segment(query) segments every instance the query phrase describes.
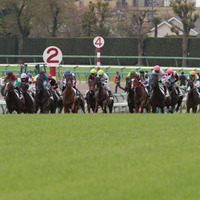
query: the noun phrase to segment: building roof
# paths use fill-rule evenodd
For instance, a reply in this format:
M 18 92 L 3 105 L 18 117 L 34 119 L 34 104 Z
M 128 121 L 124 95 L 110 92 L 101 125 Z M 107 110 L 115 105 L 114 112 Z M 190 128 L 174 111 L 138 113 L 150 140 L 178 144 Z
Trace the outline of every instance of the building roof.
M 158 28 L 164 24 L 166 24 L 170 28 L 174 25 L 172 21 L 175 20 L 182 25 L 182 23 L 180 17 L 176 16 L 173 17 L 168 20 L 166 20 L 164 21 L 159 24 L 158 23 Z M 200 35 L 200 21 L 196 21 L 195 23 L 195 27 L 192 29 L 190 30 L 192 31 L 196 34 L 194 35 Z M 179 31 L 179 32 L 183 33 L 183 29 L 179 28 L 181 27 L 176 26 L 176 27 Z M 149 31 L 151 32 L 155 30 L 155 27 L 154 27 Z

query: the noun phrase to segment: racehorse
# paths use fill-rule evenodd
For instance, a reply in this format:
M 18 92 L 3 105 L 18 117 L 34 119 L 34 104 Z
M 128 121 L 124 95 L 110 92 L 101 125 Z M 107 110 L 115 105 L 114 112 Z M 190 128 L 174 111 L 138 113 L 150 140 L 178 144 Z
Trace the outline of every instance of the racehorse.
M 74 88 L 72 87 L 73 85 L 73 80 L 72 82 L 73 77 L 70 75 L 68 76 L 66 76 L 66 85 L 65 89 L 63 93 L 63 98 L 62 100 L 64 108 L 64 113 L 70 113 L 70 110 L 73 113 L 78 113 L 78 109 L 81 107 L 84 113 L 85 113 L 84 103 L 85 105 L 84 99 L 81 93 L 79 91 L 79 95 L 78 99 L 76 96 L 76 92 Z
M 135 106 L 134 105 L 134 92 L 133 83 L 133 79 L 129 79 L 126 81 L 126 85 L 125 90 L 126 90 L 128 95 L 127 98 L 127 100 L 130 114 L 131 113 L 135 112 L 134 111 Z
M 149 98 L 145 88 L 143 84 L 140 82 L 139 81 L 137 77 L 134 77 L 133 79 L 134 95 L 135 111 L 136 113 L 140 112 L 143 113 L 143 108 L 146 108 L 148 114 L 151 110 L 150 100 Z
M 178 95 L 177 91 L 174 84 L 171 84 L 170 86 L 169 82 L 166 82 L 166 86 L 168 87 L 170 96 L 171 97 L 171 101 L 168 103 L 166 103 L 167 109 L 169 109 L 169 112 L 172 113 L 174 112 L 174 109 L 177 113 L 178 111 L 178 110 L 182 102 L 183 96 L 179 98 Z M 178 104 L 176 108 L 176 110 L 175 108 L 176 104 Z
M 59 109 L 58 112 L 59 113 L 61 113 L 63 108 L 62 98 L 61 100 L 60 97 L 55 90 L 51 89 L 51 93 L 52 91 L 54 101 L 52 106 L 52 110 L 55 111 L 54 113 L 55 113 L 57 108 Z
M 89 86 L 89 90 L 86 94 L 87 108 L 89 114 L 90 112 L 90 110 L 91 108 L 94 114 L 95 106 L 95 101 L 96 103 L 95 98 L 95 90 L 94 90 L 95 88 L 94 81 L 91 80 Z
M 9 113 L 12 114 L 13 111 L 16 111 L 18 115 L 19 114 L 23 111 L 25 106 L 25 101 L 23 96 L 20 100 L 19 97 L 19 95 L 17 90 L 15 89 L 13 83 L 12 85 L 12 81 L 8 81 L 5 86 L 5 90 L 4 95 L 5 93 L 5 99 L 7 107 Z
M 155 113 L 156 113 L 156 109 L 159 108 L 160 108 L 162 114 L 163 112 L 164 114 L 165 99 L 166 101 L 165 97 L 164 90 L 160 88 L 158 80 L 158 76 L 155 74 L 156 75 L 152 75 L 151 84 L 152 91 L 151 98 L 151 102 L 152 112 Z
M 114 105 L 114 100 L 112 99 L 110 99 L 109 95 L 108 95 L 106 90 L 101 82 L 101 81 L 100 77 L 95 77 L 95 90 L 96 98 L 95 111 L 93 112 L 97 113 L 98 111 L 98 109 L 99 105 L 102 109 L 103 113 L 107 113 L 107 112 L 106 108 L 108 107 L 109 108 L 109 112 L 112 113 L 113 103 Z
M 195 113 L 197 112 L 197 107 L 200 102 L 200 98 L 198 92 L 197 93 L 197 88 L 194 87 L 194 85 L 193 81 L 189 81 L 187 87 L 187 96 L 186 101 L 187 113 L 190 113 L 190 109 L 192 108 L 192 112 Z
M 52 105 L 53 101 L 50 97 L 49 91 L 44 87 L 42 78 L 40 76 L 38 79 L 37 77 L 36 84 L 36 89 L 35 100 L 36 104 L 34 113 L 35 112 L 36 114 L 39 108 L 40 108 L 42 114 L 43 113 L 49 113 L 51 105 Z M 53 110 L 51 107 L 51 112 L 53 112 Z
M 28 92 L 27 93 L 28 89 L 28 84 L 24 82 L 21 82 L 20 85 L 21 86 L 19 86 L 25 100 L 25 104 L 23 112 L 26 113 L 33 113 L 34 111 L 34 105 L 35 101 L 31 94 Z

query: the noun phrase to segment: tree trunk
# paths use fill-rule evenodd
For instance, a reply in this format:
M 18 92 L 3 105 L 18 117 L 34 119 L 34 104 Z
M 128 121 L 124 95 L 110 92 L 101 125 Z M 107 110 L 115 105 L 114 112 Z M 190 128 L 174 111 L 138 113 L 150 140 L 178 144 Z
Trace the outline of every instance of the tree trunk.
M 157 29 L 157 24 L 155 24 L 155 35 L 154 35 L 157 39 L 158 27 Z
M 182 43 L 182 56 L 184 57 L 188 57 L 188 36 L 186 32 L 187 31 L 184 31 Z M 182 67 L 187 67 L 187 60 L 183 59 L 182 62 Z

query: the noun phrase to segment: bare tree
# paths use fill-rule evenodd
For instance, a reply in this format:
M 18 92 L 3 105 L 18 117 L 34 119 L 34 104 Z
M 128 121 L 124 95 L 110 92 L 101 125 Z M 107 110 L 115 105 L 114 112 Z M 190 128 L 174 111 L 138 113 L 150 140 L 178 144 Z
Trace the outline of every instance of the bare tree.
M 137 35 L 138 43 L 138 56 L 143 56 L 144 50 L 143 52 L 144 41 L 146 37 L 147 29 L 144 25 L 145 23 L 145 18 L 146 18 L 149 11 L 150 10 L 135 10 L 132 17 L 132 24 L 131 22 L 132 29 L 136 34 Z M 143 65 L 143 61 L 142 58 L 138 58 L 138 65 Z
M 104 36 L 104 37 L 109 35 L 109 28 L 106 23 L 107 21 L 109 9 L 109 4 L 108 2 L 104 3 L 105 2 L 98 1 L 97 3 L 93 3 L 91 2 L 88 9 L 84 11 L 82 18 L 82 26 L 83 30 L 87 36 L 92 36 L 97 35 Z
M 5 9 L 7 10 L 7 14 L 4 19 L 4 23 L 6 31 L 9 32 L 14 35 L 18 35 L 23 38 L 25 38 L 29 36 L 32 28 L 31 21 L 34 16 L 34 0 L 10 0 L 4 1 L 6 0 L 0 0 L 1 6 Z
M 170 2 L 170 6 L 171 6 L 175 14 L 177 14 L 180 18 L 183 25 L 183 29 L 182 44 L 182 56 L 184 57 L 188 57 L 188 41 L 190 30 L 195 27 L 195 23 L 199 17 L 199 14 L 195 13 L 195 2 L 192 2 L 188 0 L 171 0 Z M 171 29 L 171 31 L 176 33 L 177 34 L 179 32 L 175 26 L 174 25 Z M 182 62 L 182 66 L 187 66 L 187 60 L 183 59 Z

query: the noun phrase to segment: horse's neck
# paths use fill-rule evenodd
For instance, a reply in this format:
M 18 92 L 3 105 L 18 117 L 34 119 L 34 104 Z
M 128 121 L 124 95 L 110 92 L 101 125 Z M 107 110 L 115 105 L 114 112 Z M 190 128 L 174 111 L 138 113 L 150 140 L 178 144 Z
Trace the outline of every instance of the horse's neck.
M 72 92 L 73 90 L 71 86 L 66 86 L 65 91 L 65 93 L 66 95 Z

